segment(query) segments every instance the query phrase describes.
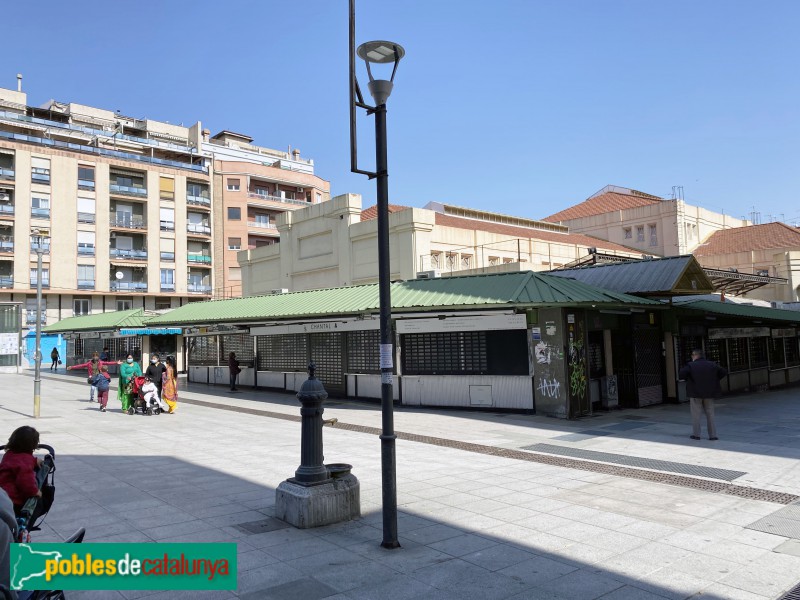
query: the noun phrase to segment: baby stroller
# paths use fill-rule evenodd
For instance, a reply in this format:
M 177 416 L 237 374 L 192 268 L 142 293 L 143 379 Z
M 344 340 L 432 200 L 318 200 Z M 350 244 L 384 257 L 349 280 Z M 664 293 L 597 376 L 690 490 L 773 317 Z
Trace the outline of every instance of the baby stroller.
M 135 376 L 130 383 L 131 389 L 132 401 L 127 413 L 132 415 L 138 412 L 144 415 L 159 415 L 162 411 L 156 391 L 151 391 L 155 386 L 153 385 L 150 391 L 147 384 L 152 384 L 148 378 L 144 376 Z
M 19 510 L 13 509 L 10 501 L 3 492 L 8 507 L 0 506 L 0 528 L 11 528 L 11 537 L 15 543 L 30 543 L 30 531 L 38 531 L 54 500 L 55 451 L 51 446 L 40 444 L 36 450 L 46 450 L 48 454 L 43 457 L 43 462 L 36 472 L 37 483 L 42 494 L 41 498 L 35 497 L 29 499 Z M 6 579 L 10 576 L 6 561 L 2 555 L 10 551 L 10 547 L 4 544 L 0 549 L 0 564 L 6 567 L 5 573 L 0 573 L 0 599 L 27 600 L 59 600 L 65 597 L 63 591 L 27 591 L 13 592 L 7 584 L 12 583 Z M 65 541 L 69 543 L 81 543 L 86 530 L 82 528 Z M 5 450 L 5 446 L 0 444 L 0 451 Z M 1 533 L 6 533 L 8 529 L 4 529 Z

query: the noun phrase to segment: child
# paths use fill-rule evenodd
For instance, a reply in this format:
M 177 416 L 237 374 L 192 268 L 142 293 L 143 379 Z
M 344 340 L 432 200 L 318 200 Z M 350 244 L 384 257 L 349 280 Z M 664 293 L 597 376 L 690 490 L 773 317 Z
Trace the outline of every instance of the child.
M 166 411 L 169 407 L 159 398 L 158 389 L 155 384 L 150 378 L 146 378 L 146 383 L 142 385 L 141 390 L 144 396 L 144 399 L 148 407 L 153 408 L 158 407 Z
M 12 433 L 7 443 L 5 452 L 0 463 L 0 486 L 8 495 L 14 506 L 14 510 L 18 514 L 27 500 L 32 497 L 42 497 L 34 471 L 41 465 L 42 459 L 34 457 L 33 453 L 39 445 L 39 432 L 31 426 L 22 426 Z
M 90 383 L 90 397 L 89 402 L 94 402 L 96 387 L 93 383 L 91 383 L 95 375 L 99 374 L 102 367 L 106 365 L 120 364 L 120 361 L 104 361 L 100 359 L 98 353 L 94 352 L 90 361 L 83 363 L 74 365 L 67 368 L 68 371 L 77 369 L 86 368 L 87 370 L 88 380 Z
M 110 384 L 110 375 L 106 366 L 104 365 L 100 367 L 100 372 L 95 375 L 92 379 L 92 386 L 97 388 L 97 398 L 100 405 L 100 412 L 106 412 L 106 407 L 108 400 L 108 396 Z

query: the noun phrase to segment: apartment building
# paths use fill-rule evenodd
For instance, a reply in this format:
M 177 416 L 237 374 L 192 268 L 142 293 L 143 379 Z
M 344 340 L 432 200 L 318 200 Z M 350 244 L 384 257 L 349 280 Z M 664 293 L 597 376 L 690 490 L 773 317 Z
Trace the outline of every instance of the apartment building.
M 299 150 L 280 151 L 253 145 L 251 136 L 224 130 L 210 138 L 207 130 L 204 134 L 203 153 L 213 160 L 213 219 L 217 243 L 213 256 L 215 288 L 215 297 L 236 297 L 242 295 L 242 277 L 236 254 L 241 250 L 253 249 L 278 243 L 280 236 L 277 226 L 278 215 L 328 200 L 330 196 L 330 183 L 314 175 L 314 160 L 301 158 Z
M 66 317 L 141 307 L 150 310 L 165 309 L 212 297 L 214 232 L 212 222 L 210 160 L 201 154 L 202 130 L 199 122 L 190 127 L 125 116 L 117 112 L 74 103 L 50 101 L 39 107 L 29 105 L 25 92 L 0 88 L 0 301 L 24 302 L 27 308 L 23 326 L 36 324 L 37 250 L 43 251 L 42 280 L 45 310 L 37 317 L 48 324 Z M 39 244 L 36 231 L 49 234 Z

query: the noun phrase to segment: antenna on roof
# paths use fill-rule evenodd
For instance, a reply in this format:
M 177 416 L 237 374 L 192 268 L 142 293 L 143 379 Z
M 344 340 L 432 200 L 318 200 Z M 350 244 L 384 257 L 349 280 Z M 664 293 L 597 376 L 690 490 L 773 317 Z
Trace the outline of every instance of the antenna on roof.
M 672 199 L 677 200 L 684 201 L 684 186 L 672 186 Z
M 753 206 L 750 215 L 750 219 L 752 224 L 754 225 L 761 224 L 761 213 L 757 211 L 756 210 L 755 206 Z

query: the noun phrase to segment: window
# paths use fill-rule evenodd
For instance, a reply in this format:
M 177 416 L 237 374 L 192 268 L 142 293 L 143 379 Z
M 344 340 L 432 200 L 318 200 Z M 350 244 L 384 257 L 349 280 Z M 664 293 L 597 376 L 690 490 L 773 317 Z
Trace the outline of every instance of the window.
M 440 252 L 432 252 L 430 258 L 431 268 L 436 269 L 441 268 L 442 256 Z
M 161 291 L 174 291 L 175 289 L 174 269 L 160 269 L 160 283 Z
M 78 289 L 95 289 L 95 265 L 78 265 Z
M 30 267 L 30 283 L 31 287 L 36 287 L 38 279 L 37 275 L 39 270 L 35 267 Z M 42 268 L 42 287 L 49 287 L 49 268 Z
M 768 339 L 769 357 L 770 369 L 781 369 L 786 367 L 785 359 L 785 349 L 784 338 L 778 338 L 772 337 Z
M 163 231 L 174 231 L 175 228 L 174 209 L 170 208 L 160 208 L 160 229 Z
M 637 232 L 637 241 L 640 242 L 644 242 L 644 226 L 637 226 L 636 230 Z
M 218 365 L 219 354 L 218 351 L 218 336 L 197 336 L 197 337 L 187 337 L 187 347 L 190 364 L 200 366 L 204 365 L 209 366 L 214 366 Z
M 470 255 L 464 255 L 462 254 L 460 259 L 461 269 L 469 269 L 471 268 L 472 260 L 472 256 Z
M 77 299 L 77 298 L 73 300 L 73 316 L 81 316 L 90 314 L 91 299 Z
M 623 228 L 624 238 L 625 239 L 632 239 L 632 230 L 630 227 L 627 227 Z
M 50 184 L 50 160 L 42 158 L 32 157 L 31 161 L 32 167 L 32 183 L 48 185 Z
M 241 238 L 235 237 L 229 237 L 228 240 L 228 249 L 231 250 L 241 250 Z
M 86 166 L 78 165 L 78 188 L 84 190 L 88 190 L 95 191 L 95 168 L 91 166 Z
M 77 231 L 78 249 L 78 254 L 86 256 L 95 256 L 95 232 L 81 231 Z
M 155 298 L 155 310 L 167 310 L 171 308 L 172 303 L 170 298 Z
M 230 191 L 239 191 L 240 189 L 240 180 L 238 179 L 228 179 L 227 182 L 227 190 Z
M 228 275 L 229 275 L 229 280 L 234 281 L 241 281 L 241 267 L 230 267 Z
M 446 256 L 446 268 L 451 271 L 455 269 L 458 258 L 458 255 L 454 253 L 448 253 Z
M 489 256 L 488 259 L 489 265 L 492 266 L 498 265 L 500 262 L 500 257 L 496 256 Z
M 31 236 L 31 252 L 34 253 L 40 251 L 45 254 L 49 254 L 50 250 L 50 238 L 48 237 L 40 236 L 32 231 Z
M 175 180 L 171 178 L 160 177 L 159 184 L 160 198 L 166 200 L 174 200 L 175 192 Z
M 95 223 L 96 203 L 94 199 L 88 198 L 78 198 L 77 202 L 78 216 L 78 222 L 83 223 Z
M 266 197 L 268 195 L 268 191 L 266 188 L 260 187 L 255 187 L 255 192 L 257 195 Z
M 279 334 L 281 335 L 257 336 L 258 364 L 259 370 L 282 371 L 294 371 L 298 365 L 306 365 L 308 361 L 308 349 L 307 336 L 302 334 Z M 373 345 L 371 354 L 375 355 L 375 349 Z
M 241 220 L 241 209 L 238 207 L 229 207 L 227 211 L 228 220 Z
M 319 203 L 322 201 L 322 194 L 318 192 L 316 194 L 316 202 Z
M 501 330 L 499 331 L 478 331 L 407 334 L 401 335 L 401 354 L 404 374 L 412 375 L 465 375 L 469 374 L 522 375 L 529 373 L 526 332 L 522 330 Z
M 175 258 L 175 240 L 162 238 L 160 241 L 160 259 L 163 261 L 174 262 Z
M 658 246 L 657 230 L 657 226 L 654 224 L 649 224 L 649 230 L 650 246 Z
M 351 331 L 346 334 L 347 352 L 347 363 L 351 373 L 380 373 L 380 368 L 378 354 L 374 349 L 379 346 L 380 338 L 380 334 L 379 330 L 368 330 L 364 331 Z
M 128 310 L 132 309 L 132 305 L 133 303 L 132 299 L 117 299 L 116 304 L 116 311 Z
M 35 218 L 50 219 L 50 199 L 49 195 L 33 192 L 37 195 L 31 197 L 31 217 Z
M 254 215 L 255 222 L 256 227 L 268 227 L 270 222 L 269 214 L 264 213 L 258 213 Z

